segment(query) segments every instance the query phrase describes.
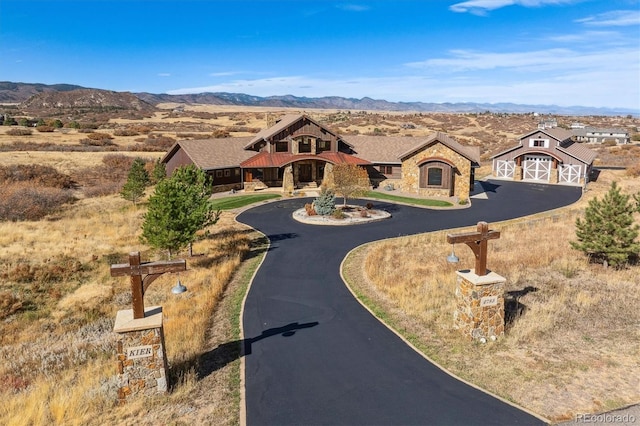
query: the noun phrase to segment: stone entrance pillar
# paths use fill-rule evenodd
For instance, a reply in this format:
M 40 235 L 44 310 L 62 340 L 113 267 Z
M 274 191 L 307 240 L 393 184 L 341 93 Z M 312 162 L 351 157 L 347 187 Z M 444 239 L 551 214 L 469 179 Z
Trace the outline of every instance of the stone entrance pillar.
M 504 314 L 504 290 L 506 279 L 498 274 L 489 271 L 486 275 L 478 276 L 473 269 L 464 271 L 457 271 L 456 304 L 456 309 L 454 313 L 454 328 L 458 329 L 467 337 L 484 342 L 488 340 L 494 340 L 504 334 L 505 319 Z
M 294 184 L 293 169 L 291 164 L 287 165 L 285 168 L 283 176 L 283 190 L 285 194 L 291 193 L 295 190 Z
M 325 165 L 323 178 L 322 185 L 323 186 L 332 190 L 335 186 L 333 171 L 333 164 L 327 162 Z
M 113 331 L 119 334 L 117 345 L 118 392 L 118 403 L 122 406 L 128 399 L 143 395 L 165 394 L 168 390 L 168 372 L 163 329 L 163 316 L 161 306 L 146 308 L 144 318 L 134 319 L 133 310 L 126 310 L 118 311 Z

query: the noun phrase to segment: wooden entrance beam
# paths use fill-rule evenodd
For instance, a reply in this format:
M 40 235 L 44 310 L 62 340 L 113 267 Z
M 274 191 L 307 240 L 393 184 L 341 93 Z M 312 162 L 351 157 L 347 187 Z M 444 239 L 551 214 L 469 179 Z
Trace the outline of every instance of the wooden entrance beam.
M 464 243 L 468 245 L 472 250 L 475 256 L 475 273 L 480 276 L 486 275 L 488 273 L 487 266 L 487 256 L 488 240 L 500 238 L 500 232 L 498 231 L 490 230 L 487 222 L 482 221 L 477 223 L 477 231 L 457 234 L 447 234 L 447 242 L 451 244 Z
M 173 272 L 180 272 L 186 270 L 186 260 L 181 260 L 167 261 L 147 262 L 141 263 L 140 258 L 140 252 L 131 252 L 129 255 L 129 264 L 114 264 L 110 266 L 111 277 L 130 276 L 132 297 L 133 313 L 134 319 L 145 318 L 144 305 L 144 295 L 147 289 L 152 282 L 164 273 Z

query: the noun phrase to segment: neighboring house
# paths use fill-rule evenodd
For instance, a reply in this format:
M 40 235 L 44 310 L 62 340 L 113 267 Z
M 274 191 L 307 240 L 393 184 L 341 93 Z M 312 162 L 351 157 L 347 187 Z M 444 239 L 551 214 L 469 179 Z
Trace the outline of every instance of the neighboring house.
M 577 142 L 597 143 L 603 143 L 609 141 L 615 142 L 617 144 L 626 144 L 630 143 L 630 135 L 628 131 L 618 128 L 604 128 L 585 127 L 581 128 L 576 128 L 572 130 L 574 138 Z
M 538 129 L 542 130 L 546 129 L 550 129 L 557 128 L 558 126 L 557 119 L 555 118 L 545 118 L 541 120 L 540 120 L 538 124 Z
M 285 192 L 291 192 L 297 188 L 316 188 L 324 183 L 331 182 L 333 166 L 339 164 L 355 164 L 367 168 L 373 186 L 392 184 L 394 188 L 417 195 L 430 196 L 456 197 L 461 200 L 468 199 L 473 180 L 473 169 L 479 165 L 479 148 L 463 146 L 444 133 L 435 133 L 427 138 L 407 137 L 359 136 L 344 138 L 305 115 L 285 115 L 271 126 L 252 137 L 180 141 L 171 148 L 162 160 L 166 165 L 168 174 L 181 165 L 194 164 L 207 172 L 211 178 L 216 191 L 235 189 L 252 190 L 269 187 L 280 187 Z
M 553 129 L 535 130 L 521 137 L 518 145 L 504 151 L 491 157 L 493 162 L 492 167 L 494 176 L 498 178 L 565 184 L 586 185 L 589 179 L 596 153 L 584 146 L 572 140 L 572 133 L 564 129 L 557 128 Z

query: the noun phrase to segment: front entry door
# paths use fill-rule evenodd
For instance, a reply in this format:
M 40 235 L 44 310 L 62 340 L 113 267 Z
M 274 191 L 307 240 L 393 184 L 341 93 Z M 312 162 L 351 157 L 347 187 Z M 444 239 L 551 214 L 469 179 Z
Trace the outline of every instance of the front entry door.
M 308 182 L 312 181 L 312 168 L 311 164 L 300 164 L 299 167 L 299 181 L 302 182 Z

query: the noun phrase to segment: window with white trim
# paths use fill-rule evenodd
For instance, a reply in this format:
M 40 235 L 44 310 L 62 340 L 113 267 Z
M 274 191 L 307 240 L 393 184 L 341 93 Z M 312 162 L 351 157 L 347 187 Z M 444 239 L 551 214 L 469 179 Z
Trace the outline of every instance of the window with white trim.
M 543 139 L 533 138 L 529 140 L 529 147 L 532 147 L 549 148 L 549 139 Z

